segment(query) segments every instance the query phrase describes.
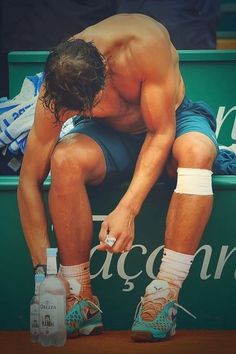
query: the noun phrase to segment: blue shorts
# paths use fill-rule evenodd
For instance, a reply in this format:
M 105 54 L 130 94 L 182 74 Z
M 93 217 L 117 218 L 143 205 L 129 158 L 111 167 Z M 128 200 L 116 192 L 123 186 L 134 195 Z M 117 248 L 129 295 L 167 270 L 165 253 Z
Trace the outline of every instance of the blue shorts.
M 99 120 L 80 117 L 76 117 L 74 120 L 74 128 L 67 134 L 76 133 L 81 133 L 87 135 L 97 142 L 103 151 L 106 162 L 107 171 L 106 180 L 113 180 L 124 181 L 132 177 L 133 173 L 139 153 L 146 135 L 146 133 L 133 134 L 120 132 L 115 130 L 99 121 Z M 214 115 L 208 105 L 204 102 L 193 102 L 186 97 L 176 111 L 176 138 L 188 132 L 199 132 L 209 137 L 218 149 L 218 146 L 215 134 L 216 122 Z

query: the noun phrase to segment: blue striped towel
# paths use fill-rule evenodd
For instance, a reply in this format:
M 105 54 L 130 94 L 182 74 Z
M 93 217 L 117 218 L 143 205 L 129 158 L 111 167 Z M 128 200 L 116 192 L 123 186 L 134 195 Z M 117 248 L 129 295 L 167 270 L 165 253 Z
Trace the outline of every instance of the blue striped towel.
M 8 100 L 3 97 L 0 101 L 0 148 L 7 147 L 12 153 L 16 153 L 20 151 L 24 153 L 27 138 L 29 131 L 33 125 L 35 108 L 36 103 L 39 91 L 41 86 L 43 82 L 43 73 L 39 73 L 33 76 L 27 76 L 24 80 L 19 94 L 12 99 Z
M 33 76 L 27 76 L 24 80 L 19 94 L 10 100 L 4 97 L 0 98 L 0 148 L 7 148 L 11 153 L 16 154 L 19 152 L 24 153 L 29 132 L 33 124 L 36 103 L 41 86 L 43 82 L 43 73 L 39 73 Z M 72 118 L 65 122 L 61 130 L 60 137 L 61 138 L 71 129 L 73 128 L 73 121 Z

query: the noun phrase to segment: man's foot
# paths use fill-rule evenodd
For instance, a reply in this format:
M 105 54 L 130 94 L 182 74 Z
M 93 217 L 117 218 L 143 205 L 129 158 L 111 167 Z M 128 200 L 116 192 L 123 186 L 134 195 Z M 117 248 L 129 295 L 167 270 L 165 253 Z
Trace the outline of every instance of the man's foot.
M 67 301 L 67 312 L 65 320 L 66 324 L 67 332 L 67 338 L 74 338 L 83 335 L 90 335 L 99 334 L 103 331 L 103 327 L 100 308 L 98 299 L 94 296 L 90 299 L 83 298 L 78 296 L 70 295 Z
M 176 326 L 177 304 L 178 288 L 175 286 L 170 284 L 166 281 L 162 280 L 153 280 L 146 289 L 145 295 L 141 300 L 140 306 L 132 327 L 132 336 L 133 340 L 138 342 L 143 341 L 158 341 L 165 340 L 174 335 Z

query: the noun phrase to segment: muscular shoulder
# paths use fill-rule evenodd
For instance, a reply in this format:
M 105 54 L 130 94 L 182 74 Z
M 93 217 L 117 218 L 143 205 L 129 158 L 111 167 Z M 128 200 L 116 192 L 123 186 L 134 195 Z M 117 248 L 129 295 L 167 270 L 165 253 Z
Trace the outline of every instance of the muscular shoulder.
M 168 71 L 173 68 L 178 60 L 178 55 L 170 40 L 169 35 L 166 29 L 160 24 L 155 26 L 155 30 L 151 30 L 151 28 L 146 29 L 141 32 L 135 39 L 130 42 L 130 51 L 134 62 L 136 66 L 137 70 L 141 76 L 141 81 L 145 81 L 146 78 L 152 78 L 156 80 L 158 75 L 161 80 L 161 76 L 165 77 Z
M 87 41 L 93 41 L 99 50 L 110 60 L 112 73 L 117 73 L 126 72 L 134 78 L 140 81 L 144 81 L 147 76 L 152 76 L 156 74 L 159 77 L 161 73 L 165 74 L 165 71 L 173 65 L 177 60 L 177 54 L 170 41 L 168 32 L 165 27 L 150 17 L 140 14 L 119 14 L 104 20 L 93 26 L 89 27 L 77 36 Z
M 106 52 L 115 50 L 119 47 L 128 47 L 132 45 L 133 51 L 149 49 L 154 49 L 158 46 L 163 46 L 164 43 L 169 42 L 169 36 L 167 31 L 164 26 L 150 17 L 142 14 L 119 14 L 108 18 L 94 25 L 89 27 L 77 35 L 75 36 L 88 41 L 94 41 L 97 48 Z

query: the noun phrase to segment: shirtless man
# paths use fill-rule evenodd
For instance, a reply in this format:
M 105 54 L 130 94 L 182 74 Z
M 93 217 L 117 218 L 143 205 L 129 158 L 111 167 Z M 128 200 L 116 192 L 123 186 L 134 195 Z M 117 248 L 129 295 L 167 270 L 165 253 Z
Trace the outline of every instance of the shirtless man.
M 42 195 L 42 184 L 51 169 L 51 186 L 49 196 L 49 206 L 59 250 L 62 276 L 70 283 L 70 293 L 68 297 L 66 321 L 69 337 L 101 331 L 102 325 L 97 298 L 93 295 L 90 282 L 89 262 L 92 234 L 92 221 L 90 205 L 86 191 L 86 185 L 98 185 L 106 179 L 121 180 L 131 177 L 130 185 L 116 207 L 106 218 L 102 224 L 99 236 L 101 251 L 124 252 L 131 250 L 134 239 L 134 221 L 145 199 L 166 166 L 170 176 L 177 177 L 177 185 L 172 197 L 168 211 L 163 259 L 157 277 L 147 288 L 132 329 L 132 337 L 136 340 L 162 340 L 174 334 L 179 289 L 187 276 L 202 234 L 211 212 L 213 197 L 211 182 L 212 167 L 217 151 L 217 144 L 214 133 L 215 120 L 205 103 L 193 103 L 185 95 L 184 83 L 179 70 L 178 55 L 165 28 L 154 20 L 144 15 L 130 14 L 119 14 L 86 29 L 69 40 L 58 45 L 48 58 L 45 69 L 45 80 L 37 104 L 34 124 L 28 138 L 27 146 L 21 171 L 18 198 L 22 225 L 35 268 L 46 263 L 46 249 L 49 245 L 46 215 Z M 74 128 L 58 143 L 58 139 L 62 123 L 75 114 L 82 116 L 76 123 Z M 87 317 L 88 312 L 95 314 L 92 318 Z

